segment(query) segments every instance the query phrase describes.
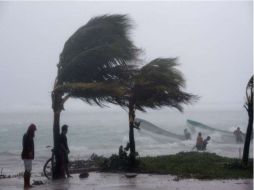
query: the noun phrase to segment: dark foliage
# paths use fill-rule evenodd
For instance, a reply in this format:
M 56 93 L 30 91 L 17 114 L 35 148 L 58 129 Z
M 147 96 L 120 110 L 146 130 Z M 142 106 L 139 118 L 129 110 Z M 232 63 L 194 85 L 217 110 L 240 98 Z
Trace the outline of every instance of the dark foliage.
M 119 87 L 122 81 L 130 79 L 131 71 L 136 67 L 132 64 L 137 58 L 139 51 L 133 44 L 129 37 L 129 31 L 132 27 L 130 19 L 125 15 L 105 15 L 93 18 L 85 25 L 80 28 L 68 39 L 60 56 L 60 60 L 58 66 L 58 73 L 55 85 L 54 90 L 61 90 L 70 97 L 80 98 L 88 103 L 95 103 L 99 105 L 104 101 L 115 103 L 117 98 L 119 95 Z
M 103 171 L 107 171 L 111 172 L 113 171 L 117 172 L 122 171 L 130 171 L 135 172 L 133 171 L 138 171 L 139 163 L 140 165 L 140 160 L 138 159 L 136 159 L 136 163 L 135 167 L 133 167 L 130 161 L 129 157 L 124 158 L 119 155 L 113 154 L 103 162 L 100 166 L 102 170 Z
M 185 81 L 182 74 L 179 70 L 175 68 L 178 64 L 176 63 L 176 59 L 166 58 L 157 58 L 141 68 L 139 74 L 135 76 L 134 80 L 134 84 L 131 89 L 130 101 L 134 104 L 136 109 L 143 111 L 145 107 L 150 108 L 159 108 L 165 106 L 173 107 L 181 111 L 182 111 L 182 104 L 187 104 L 193 101 L 197 100 L 198 97 L 189 93 L 184 92 L 183 89 L 185 86 Z
M 132 61 L 136 59 L 138 50 L 129 39 L 128 34 L 131 25 L 130 21 L 126 15 L 105 15 L 98 17 L 92 18 L 87 24 L 79 29 L 68 39 L 60 56 L 60 61 L 58 65 L 58 75 L 59 83 L 70 82 L 96 82 L 121 78 L 124 73 L 118 70 L 124 70 L 120 66 L 126 65 L 128 61 Z

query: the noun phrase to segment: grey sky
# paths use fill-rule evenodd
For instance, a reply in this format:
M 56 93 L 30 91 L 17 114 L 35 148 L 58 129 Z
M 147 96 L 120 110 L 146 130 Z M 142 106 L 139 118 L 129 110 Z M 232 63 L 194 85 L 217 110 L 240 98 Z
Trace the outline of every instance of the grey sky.
M 135 23 L 135 27 L 132 31 L 131 36 L 135 44 L 144 50 L 142 57 L 146 62 L 158 57 L 179 57 L 180 68 L 186 79 L 187 91 L 201 96 L 200 101 L 193 106 L 210 106 L 217 107 L 230 105 L 241 108 L 244 101 L 246 84 L 253 72 L 253 44 L 252 27 L 253 18 L 252 1 L 246 2 L 52 2 L 0 2 L 0 73 L 0 84 L 1 88 L 0 99 L 0 111 L 27 110 L 51 110 L 50 94 L 56 74 L 56 65 L 65 41 L 81 26 L 85 24 L 91 17 L 104 14 L 128 14 Z M 69 101 L 66 105 L 71 109 L 80 105 L 80 101 Z M 90 109 L 88 105 L 83 104 L 81 108 Z

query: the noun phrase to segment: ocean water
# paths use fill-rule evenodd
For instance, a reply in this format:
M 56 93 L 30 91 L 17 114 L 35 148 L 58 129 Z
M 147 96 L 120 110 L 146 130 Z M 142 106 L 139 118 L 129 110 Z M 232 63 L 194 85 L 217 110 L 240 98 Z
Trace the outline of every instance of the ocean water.
M 120 109 L 118 110 L 102 109 L 97 111 L 64 111 L 61 116 L 61 124 L 67 124 L 70 126 L 67 136 L 70 149 L 70 159 L 88 159 L 93 152 L 99 155 L 109 156 L 117 152 L 120 145 L 125 146 L 128 140 L 128 115 L 126 111 Z M 53 142 L 53 131 L 52 127 L 53 119 L 53 113 L 49 112 L 34 112 L 32 113 L 0 113 L 0 170 L 6 174 L 12 174 L 23 171 L 23 163 L 20 157 L 22 146 L 22 138 L 27 129 L 28 125 L 33 122 L 37 125 L 37 129 L 35 139 L 35 159 L 33 165 L 33 173 L 41 173 L 44 162 L 51 156 L 51 150 L 48 146 L 52 146 Z M 238 125 L 245 134 L 248 120 L 247 113 L 243 110 L 204 110 L 186 111 L 183 113 L 166 109 L 161 110 L 151 111 L 145 113 L 136 112 L 136 117 L 144 119 L 152 123 L 161 128 L 177 134 L 183 134 L 183 129 L 189 127 L 186 122 L 187 119 L 198 121 L 214 128 L 226 130 L 233 132 Z M 196 136 L 198 131 L 192 134 L 192 140 L 187 140 L 183 141 L 167 137 L 143 130 L 135 130 L 136 149 L 140 156 L 153 155 L 173 154 L 183 151 L 191 151 L 195 143 Z M 243 144 L 236 144 L 233 138 L 233 142 L 224 141 L 223 134 L 216 132 L 202 131 L 204 135 L 210 135 L 212 138 L 207 147 L 207 151 L 224 156 L 240 158 L 242 153 Z M 252 156 L 253 148 L 251 143 L 250 155 Z

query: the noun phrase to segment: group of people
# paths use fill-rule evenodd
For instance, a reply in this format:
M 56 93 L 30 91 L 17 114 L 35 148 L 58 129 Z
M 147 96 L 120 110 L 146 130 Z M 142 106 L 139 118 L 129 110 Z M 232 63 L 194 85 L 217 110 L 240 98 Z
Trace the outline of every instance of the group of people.
M 208 142 L 211 138 L 210 136 L 207 136 L 206 139 L 203 139 L 201 131 L 200 133 L 199 131 L 198 136 L 196 141 L 196 145 L 195 146 L 197 150 L 206 150 L 206 149 Z
M 119 147 L 119 157 L 122 158 L 127 158 L 129 149 L 130 149 L 130 143 L 128 142 L 125 147 L 124 149 L 122 145 Z
M 206 139 L 203 139 L 202 134 L 203 133 L 199 132 L 196 140 L 196 144 L 193 148 L 193 149 L 196 148 L 198 150 L 206 150 L 206 149 L 208 142 L 211 138 L 210 136 L 207 136 Z M 189 131 L 186 129 L 184 129 L 184 136 L 186 140 L 190 140 L 191 139 L 191 135 Z
M 30 180 L 32 168 L 32 161 L 34 158 L 35 153 L 34 148 L 34 140 L 35 132 L 37 129 L 35 124 L 31 124 L 28 128 L 26 133 L 23 136 L 22 144 L 23 146 L 21 157 L 24 162 L 24 166 L 25 170 L 24 175 L 24 188 L 26 189 L 32 187 L 30 183 Z M 63 125 L 61 129 L 61 134 L 59 135 L 59 139 L 58 143 L 59 147 L 59 151 L 57 154 L 59 155 L 60 161 L 62 164 L 63 168 L 61 168 L 62 172 L 68 177 L 71 177 L 69 173 L 68 166 L 69 161 L 68 156 L 70 152 L 66 135 L 68 131 L 68 127 L 67 125 Z
M 211 138 L 210 136 L 207 136 L 206 139 L 203 139 L 202 134 L 203 133 L 199 132 L 196 140 L 196 144 L 193 148 L 193 149 L 196 148 L 198 150 L 206 150 L 206 149 L 208 142 Z M 245 134 L 241 131 L 239 127 L 237 127 L 237 128 L 233 133 L 235 137 L 237 143 L 243 143 L 244 141 Z M 186 129 L 184 129 L 184 135 L 186 140 L 190 140 L 191 139 L 191 135 L 189 131 Z

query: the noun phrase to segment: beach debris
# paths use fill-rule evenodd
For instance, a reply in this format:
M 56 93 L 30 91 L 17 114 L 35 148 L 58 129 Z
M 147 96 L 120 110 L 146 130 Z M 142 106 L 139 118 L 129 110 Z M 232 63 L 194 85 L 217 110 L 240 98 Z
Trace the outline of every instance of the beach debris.
M 88 172 L 82 172 L 81 174 L 80 172 L 79 178 L 86 178 L 90 175 L 89 174 Z
M 44 184 L 43 181 L 39 180 L 33 180 L 32 186 L 33 185 L 43 185 Z
M 173 181 L 179 181 L 181 178 L 178 176 L 177 176 L 173 178 Z
M 127 173 L 126 172 L 125 177 L 129 178 L 133 178 L 137 176 L 137 174 L 135 173 Z

